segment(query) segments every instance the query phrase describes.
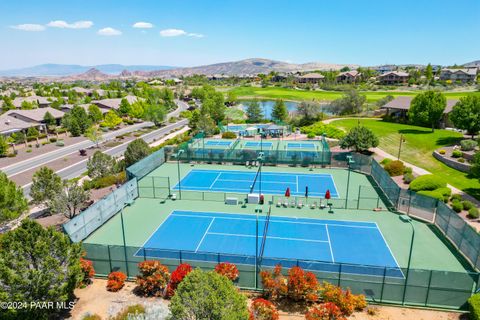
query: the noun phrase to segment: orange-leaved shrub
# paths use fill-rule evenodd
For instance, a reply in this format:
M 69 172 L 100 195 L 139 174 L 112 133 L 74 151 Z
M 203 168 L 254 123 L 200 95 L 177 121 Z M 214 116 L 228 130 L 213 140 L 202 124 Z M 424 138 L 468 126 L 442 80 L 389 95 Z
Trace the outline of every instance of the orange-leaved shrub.
M 215 270 L 215 272 L 221 275 L 225 276 L 232 281 L 233 281 L 237 280 L 239 276 L 239 272 L 238 269 L 235 264 L 226 262 L 222 263 L 220 263 L 216 265 Z
M 277 264 L 272 272 L 264 270 L 260 272 L 265 297 L 273 300 L 281 298 L 286 296 L 288 291 L 287 278 L 281 273 L 282 269 L 281 264 Z
M 315 275 L 311 272 L 305 272 L 302 268 L 298 267 L 294 267 L 289 270 L 288 275 L 288 297 L 295 301 L 301 301 L 314 302 L 318 301 L 318 294 L 319 284 L 317 279 Z
M 258 298 L 253 300 L 250 308 L 250 315 L 249 320 L 279 320 L 279 315 L 278 311 L 273 303 L 269 301 L 262 298 Z
M 163 296 L 170 279 L 170 273 L 167 267 L 163 265 L 158 261 L 148 260 L 137 264 L 141 274 L 137 276 L 136 282 L 137 286 L 136 290 L 140 294 L 144 296 Z
M 87 285 L 91 283 L 92 283 L 92 278 L 93 278 L 95 274 L 95 270 L 94 270 L 92 261 L 84 259 L 85 258 L 80 258 L 80 264 L 83 276 L 82 282 L 80 282 L 84 285 Z
M 116 292 L 120 290 L 124 285 L 127 278 L 127 277 L 123 272 L 115 271 L 116 272 L 112 272 L 108 275 L 107 284 L 107 290 L 112 292 Z
M 177 266 L 176 270 L 171 273 L 170 281 L 169 282 L 167 286 L 166 296 L 171 298 L 174 294 L 178 286 L 184 278 L 189 273 L 193 270 L 191 266 L 186 263 L 184 263 Z
M 331 302 L 327 302 L 319 305 L 315 306 L 308 310 L 308 311 L 305 315 L 305 320 L 346 320 L 338 306 Z
M 331 284 L 325 281 L 320 288 L 320 297 L 323 302 L 329 302 L 333 303 L 338 306 L 344 316 L 349 316 L 356 310 L 360 310 L 364 309 L 367 305 L 364 295 L 356 295 L 351 293 L 350 289 L 344 290 L 337 286 Z

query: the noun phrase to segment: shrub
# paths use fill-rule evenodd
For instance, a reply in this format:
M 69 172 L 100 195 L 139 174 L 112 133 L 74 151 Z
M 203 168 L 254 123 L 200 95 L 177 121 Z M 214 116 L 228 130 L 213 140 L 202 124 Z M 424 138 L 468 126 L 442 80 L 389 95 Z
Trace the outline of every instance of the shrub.
M 474 150 L 477 146 L 477 141 L 468 139 L 470 140 L 463 140 L 460 142 L 461 148 L 461 150 L 466 151 L 470 151 Z
M 385 165 L 384 168 L 389 174 L 391 176 L 398 176 L 403 174 L 405 170 L 405 166 L 404 166 L 403 162 L 402 162 L 398 160 L 394 160 Z
M 253 300 L 250 309 L 250 315 L 249 320 L 279 320 L 279 315 L 278 311 L 271 301 L 260 298 L 256 298 L 258 299 Z
M 288 286 L 287 284 L 288 291 L 287 296 L 295 301 L 303 301 L 314 302 L 318 300 L 318 295 L 317 293 L 319 284 L 317 279 L 315 275 L 311 272 L 305 272 L 302 268 L 298 267 L 294 267 L 289 270 L 288 275 Z
M 392 159 L 388 158 L 384 158 L 380 163 L 380 164 L 384 165 L 388 165 L 387 164 L 393 161 Z
M 301 127 L 300 129 L 303 134 L 308 134 L 312 133 L 316 136 L 320 136 L 324 134 L 328 137 L 330 138 L 339 139 L 343 138 L 345 135 L 344 131 L 330 124 L 325 124 L 321 122 L 317 122 L 313 124 L 308 126 Z
M 405 173 L 409 173 L 413 174 L 413 169 L 410 167 L 405 167 L 404 172 Z
M 137 276 L 136 282 L 137 286 L 137 292 L 144 296 L 162 296 L 169 282 L 170 278 L 170 274 L 168 268 L 160 263 L 159 261 L 147 260 L 138 264 L 138 267 L 141 274 Z
M 473 207 L 468 210 L 468 217 L 472 219 L 476 219 L 479 218 L 479 210 L 475 207 Z
M 223 133 L 222 134 L 222 138 L 225 139 L 236 139 L 237 137 L 237 135 L 233 132 L 228 131 Z
M 454 158 L 458 158 L 463 156 L 463 155 L 462 151 L 458 150 L 454 150 L 453 152 L 452 150 L 452 157 Z
M 97 314 L 90 314 L 88 313 L 82 317 L 82 320 L 101 320 L 101 317 Z
M 229 280 L 233 281 L 237 280 L 239 276 L 239 272 L 238 269 L 235 264 L 229 263 L 218 263 L 215 268 L 215 272 L 221 275 L 226 276 Z
M 460 157 L 460 159 L 459 157 L 457 161 L 461 163 L 465 163 L 465 159 L 462 157 Z
M 31 153 L 32 151 L 32 149 L 26 149 L 26 153 Z
M 116 292 L 120 290 L 124 285 L 125 281 L 127 277 L 123 272 L 111 272 L 108 276 L 107 286 L 107 290 L 112 292 Z
M 464 210 L 469 210 L 474 207 L 476 206 L 471 202 L 467 200 L 463 201 L 462 202 L 462 203 Z
M 282 268 L 280 264 L 277 264 L 272 272 L 264 270 L 260 272 L 265 297 L 272 299 L 278 299 L 286 296 L 288 291 L 287 281 L 286 277 L 281 274 Z
M 446 187 L 446 184 L 441 178 L 431 174 L 427 175 L 420 176 L 413 180 L 410 185 L 410 190 L 414 191 L 429 190 L 435 190 L 437 189 Z
M 136 316 L 137 316 L 145 314 L 145 308 L 143 305 L 137 304 L 129 306 L 121 311 L 116 315 L 113 317 L 109 319 L 114 320 L 125 320 L 136 319 L 135 315 Z
M 326 302 L 312 308 L 305 314 L 305 319 L 308 320 L 346 320 L 338 306 L 331 302 Z
M 64 141 L 63 140 L 60 140 L 56 141 L 56 146 L 60 146 L 63 147 L 64 145 Z
M 185 276 L 193 270 L 191 266 L 187 263 L 183 263 L 178 266 L 175 271 L 173 271 L 171 275 L 170 280 L 167 286 L 167 291 L 166 293 L 167 297 L 171 297 L 174 295 L 175 291 Z
M 472 320 L 480 320 L 480 293 L 478 293 L 473 295 L 468 299 L 469 310 L 470 312 L 469 318 Z
M 462 211 L 463 210 L 463 206 L 462 202 L 455 200 L 453 202 L 452 200 L 451 206 L 454 211 L 458 213 Z
M 415 179 L 415 178 L 412 173 L 408 173 L 408 172 L 404 174 L 403 179 L 404 183 L 409 184 Z
M 431 197 L 437 199 L 441 201 L 444 201 L 444 197 L 441 193 L 436 190 L 420 190 L 422 191 L 418 191 L 417 194 L 426 196 Z
M 53 137 L 54 138 L 49 138 L 49 140 L 52 144 L 53 143 L 57 142 L 57 138 Z
M 454 200 L 462 201 L 463 199 L 461 195 L 459 194 L 453 194 L 450 199 L 451 199 L 452 203 Z
M 446 154 L 446 151 L 444 149 L 440 149 L 442 150 L 439 150 L 439 154 L 444 155 Z
M 82 284 L 87 285 L 91 283 L 92 283 L 92 278 L 94 277 L 95 273 L 92 262 L 88 260 L 81 258 L 80 259 L 80 264 L 83 275 L 83 277 Z
M 307 138 L 312 139 L 316 137 L 315 133 L 311 132 L 307 134 Z
M 320 293 L 322 301 L 334 303 L 335 305 L 339 307 L 343 315 L 349 316 L 356 310 L 360 310 L 364 309 L 367 305 L 364 295 L 355 295 L 351 293 L 349 289 L 344 291 L 341 287 L 335 286 L 325 281 L 320 288 Z

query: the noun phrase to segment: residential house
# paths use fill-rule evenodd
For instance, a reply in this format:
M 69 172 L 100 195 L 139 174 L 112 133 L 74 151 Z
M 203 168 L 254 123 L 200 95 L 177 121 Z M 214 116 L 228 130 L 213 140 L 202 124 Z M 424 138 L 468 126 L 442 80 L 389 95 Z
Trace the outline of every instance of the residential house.
M 276 73 L 271 77 L 271 81 L 274 82 L 283 82 L 287 80 L 288 76 L 286 73 Z
M 66 113 L 70 111 L 76 105 L 72 104 L 65 104 L 61 106 L 60 105 L 60 110 Z M 88 109 L 91 104 L 78 104 L 77 106 L 81 107 L 82 108 L 88 113 Z M 100 110 L 102 114 L 108 113 L 107 112 L 111 109 L 101 107 L 99 107 Z
M 386 110 L 386 115 L 400 118 L 407 119 L 408 117 L 408 110 L 410 109 L 411 103 L 414 97 L 412 96 L 399 96 L 382 106 L 381 109 Z M 452 110 L 459 100 L 457 99 L 447 99 L 447 105 L 444 111 L 444 114 L 440 122 L 440 127 L 444 128 L 445 127 L 450 125 L 448 117 L 449 114 Z
M 2 114 L 1 116 L 0 114 L 0 135 L 7 136 L 11 135 L 11 134 L 16 132 L 25 131 L 32 126 L 32 124 L 28 122 L 18 119 L 17 119 L 6 114 Z
M 384 73 L 377 77 L 377 78 L 381 84 L 387 85 L 400 84 L 405 84 L 407 83 L 409 78 L 409 74 L 405 72 L 399 71 L 390 71 L 392 72 L 388 72 Z
M 26 101 L 30 103 L 35 103 L 37 104 L 39 108 L 43 108 L 48 107 L 51 105 L 51 101 L 49 101 L 46 97 L 38 96 L 32 95 L 34 96 L 23 97 L 19 97 L 15 98 L 12 102 L 15 107 L 19 109 L 21 108 L 23 102 Z
M 477 73 L 477 68 L 467 68 L 463 69 L 442 69 L 440 75 L 440 80 L 444 81 L 449 80 L 453 82 L 460 82 L 465 83 L 470 82 L 474 82 L 476 81 Z
M 40 131 L 44 131 L 46 126 L 44 122 L 45 113 L 49 112 L 56 120 L 59 125 L 64 114 L 64 112 L 58 110 L 51 107 L 46 107 L 44 108 L 39 108 L 28 110 L 10 110 L 6 112 L 0 116 L 0 135 L 9 135 L 15 132 L 28 130 L 28 128 L 33 127 L 37 128 Z
M 139 100 L 143 100 L 143 98 L 139 98 L 135 96 L 129 95 L 126 96 L 122 98 L 118 98 L 106 99 L 92 101 L 92 103 L 97 105 L 100 109 L 105 109 L 109 110 L 112 109 L 117 110 L 119 107 L 122 100 L 122 99 L 126 99 L 131 105 Z
M 380 74 L 381 74 L 389 72 L 395 71 L 397 67 L 394 65 L 381 65 L 383 66 L 379 66 L 373 67 L 371 68 Z
M 350 83 L 354 83 L 361 80 L 361 73 L 355 70 L 352 71 L 349 71 L 340 73 L 336 78 L 337 82 Z
M 317 73 L 308 73 L 301 76 L 297 76 L 295 80 L 299 83 L 304 83 L 317 84 L 323 82 L 325 77 L 321 74 Z

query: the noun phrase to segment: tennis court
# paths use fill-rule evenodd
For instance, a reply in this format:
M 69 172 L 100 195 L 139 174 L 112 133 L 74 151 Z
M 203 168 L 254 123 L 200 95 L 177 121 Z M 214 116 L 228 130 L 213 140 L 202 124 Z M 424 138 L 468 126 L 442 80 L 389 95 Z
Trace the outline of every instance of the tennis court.
M 228 147 L 232 145 L 233 143 L 233 141 L 215 140 L 209 140 L 205 142 L 205 146 L 212 147 L 210 146 L 215 146 Z
M 211 170 L 193 169 L 180 181 L 181 190 L 224 192 L 249 193 L 255 182 L 253 192 L 259 192 L 260 185 L 260 181 L 256 176 L 257 172 L 251 171 L 217 170 Z M 308 187 L 308 195 L 314 197 L 324 197 L 328 189 L 332 198 L 340 198 L 339 194 L 331 174 L 309 174 L 278 172 L 262 172 L 261 177 L 261 187 L 262 193 L 269 194 L 284 194 L 288 187 L 292 196 L 305 196 L 306 187 Z M 178 183 L 173 189 L 178 191 Z
M 245 148 L 258 148 L 263 147 L 261 148 L 271 149 L 273 145 L 273 143 L 271 142 L 266 142 L 252 141 L 248 141 L 242 146 Z
M 316 271 L 335 272 L 335 264 L 342 263 L 342 272 L 347 273 L 378 276 L 384 276 L 384 271 L 388 277 L 403 278 L 403 274 L 397 262 L 376 223 L 370 222 L 327 220 L 273 216 L 259 216 L 258 243 L 255 243 L 257 230 L 255 215 L 208 212 L 182 211 L 173 211 L 168 217 L 152 234 L 135 254 L 137 256 L 168 259 L 178 255 L 180 250 L 185 260 L 204 261 L 209 257 L 205 253 L 217 253 L 229 255 L 232 263 L 254 265 L 256 254 L 260 259 L 263 266 L 273 266 L 285 259 L 315 261 L 323 261 L 323 263 L 311 263 L 309 268 Z
M 307 149 L 314 150 L 316 149 L 316 145 L 313 143 L 298 143 L 291 142 L 287 143 L 287 148 L 290 149 Z

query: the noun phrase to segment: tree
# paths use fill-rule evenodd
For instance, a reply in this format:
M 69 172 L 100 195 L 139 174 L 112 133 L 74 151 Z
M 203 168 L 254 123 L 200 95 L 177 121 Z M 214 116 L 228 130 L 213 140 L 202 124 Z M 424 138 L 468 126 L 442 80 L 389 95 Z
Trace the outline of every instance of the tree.
M 128 114 L 131 118 L 140 119 L 143 117 L 144 113 L 144 105 L 145 103 L 141 101 L 137 101 L 131 105 L 130 110 Z
M 437 126 L 442 116 L 447 105 L 446 99 L 444 95 L 440 92 L 430 91 L 426 91 L 415 96 L 412 101 L 410 108 L 408 112 L 409 120 L 416 125 L 425 126 L 432 128 L 433 133 L 436 126 Z
M 115 165 L 115 161 L 111 156 L 100 151 L 96 151 L 89 159 L 87 163 L 87 173 L 90 178 L 94 179 L 104 177 L 113 173 Z
M 71 219 L 74 218 L 85 205 L 85 202 L 90 199 L 90 195 L 89 191 L 83 189 L 82 186 L 78 185 L 76 181 L 70 181 L 64 180 L 61 190 L 56 196 L 51 199 L 47 202 L 48 207 L 50 208 L 52 212 L 64 214 L 67 218 Z
M 303 101 L 298 105 L 297 106 L 297 113 L 300 118 L 299 125 L 301 126 L 305 126 L 310 125 L 315 122 L 320 114 L 320 109 L 318 104 L 314 103 L 308 103 Z
M 83 108 L 79 106 L 74 106 L 70 112 L 73 118 L 75 118 L 80 128 L 81 133 L 84 134 L 86 130 L 90 127 L 91 123 L 90 119 L 88 117 L 87 113 L 84 108 Z
M 224 319 L 235 320 L 240 320 L 248 319 L 248 310 L 245 296 L 238 291 L 229 279 L 212 271 L 206 272 L 196 269 L 189 273 L 178 286 L 169 306 L 173 318 L 178 319 L 201 319 L 220 320 Z
M 30 138 L 37 138 L 39 137 L 39 133 L 37 129 L 34 127 L 29 127 L 27 131 L 27 137 Z
M 258 100 L 255 99 L 249 103 L 248 103 L 246 112 L 248 120 L 250 123 L 254 123 L 259 122 L 263 120 L 263 113 Z
M 217 123 L 218 123 L 224 120 L 226 107 L 225 106 L 224 97 L 222 93 L 213 91 L 214 92 L 208 92 L 202 103 L 202 109 L 209 114 L 212 119 Z
M 97 105 L 93 104 L 91 104 L 88 108 L 88 116 L 92 123 L 98 123 L 103 120 L 103 115 L 100 109 Z
M 230 105 L 235 105 L 237 101 L 238 98 L 236 93 L 234 91 L 231 91 L 227 92 L 227 97 L 226 102 Z
M 109 110 L 105 115 L 104 121 L 103 121 L 102 125 L 111 129 L 115 128 L 115 127 L 121 123 L 122 123 L 122 119 L 112 110 Z
M 429 63 L 426 68 L 425 71 L 425 76 L 427 80 L 427 83 L 431 83 L 433 79 L 433 69 L 431 64 Z
M 94 143 L 95 143 L 97 148 L 99 147 L 99 141 L 100 143 L 103 139 L 103 136 L 102 131 L 97 127 L 99 126 L 92 126 L 86 130 L 85 135 L 88 139 Z
M 7 139 L 2 135 L 0 135 L 0 157 L 3 157 L 7 156 L 8 152 L 8 146 Z
M 344 94 L 341 98 L 334 100 L 332 104 L 337 111 L 340 115 L 351 114 L 356 114 L 361 112 L 366 101 L 366 96 L 358 94 L 357 90 L 352 90 Z
M 156 126 L 160 126 L 161 124 L 164 120 L 166 116 L 166 110 L 164 106 L 155 104 L 148 104 L 144 110 L 144 114 L 143 116 L 145 120 L 153 122 Z
M 44 204 L 61 192 L 62 186 L 62 181 L 60 177 L 51 169 L 47 167 L 42 167 L 35 172 L 32 178 L 32 185 L 30 191 L 30 195 L 32 198 L 34 203 L 39 204 Z
M 122 98 L 118 110 L 118 111 L 121 116 L 125 116 L 129 114 L 131 110 L 131 106 L 127 99 L 126 98 Z
M 18 228 L 4 234 L 0 239 L 0 293 L 1 301 L 21 301 L 27 304 L 27 308 L 9 309 L 1 308 L 0 313 L 0 318 L 9 319 L 48 319 L 59 318 L 53 315 L 60 310 L 57 308 L 29 308 L 31 304 L 42 302 L 65 303 L 73 300 L 73 291 L 83 278 L 80 265 L 81 249 L 80 244 L 72 243 L 67 235 L 57 231 L 52 227 L 46 229 L 33 220 L 25 219 Z
M 125 152 L 124 156 L 126 164 L 127 167 L 137 162 L 147 156 L 151 153 L 151 150 L 147 143 L 142 139 L 137 139 L 129 143 Z
M 477 134 L 480 130 L 480 96 L 472 96 L 462 97 L 453 108 L 452 112 L 450 114 L 450 120 L 452 121 L 456 128 L 460 129 L 465 130 L 471 135 L 473 140 L 475 134 Z
M 377 147 L 379 143 L 379 139 L 371 130 L 366 127 L 362 126 L 358 126 L 351 129 L 345 137 L 340 140 L 340 147 L 343 149 L 352 149 L 357 152 L 361 152 L 368 151 L 369 148 L 373 147 Z
M 0 223 L 9 220 L 16 218 L 28 210 L 28 206 L 27 201 L 24 196 L 21 188 L 19 187 L 12 181 L 7 178 L 6 174 L 0 171 Z
M 215 122 L 210 118 L 210 116 L 198 110 L 194 110 L 192 113 L 191 119 L 189 121 L 189 126 L 192 130 L 192 132 L 197 133 L 201 131 L 202 131 L 208 136 L 214 133 L 216 128 Z
M 56 125 L 56 120 L 51 113 L 47 111 L 44 116 L 43 120 L 47 127 L 51 127 Z
M 275 104 L 272 110 L 272 118 L 276 120 L 284 121 L 287 119 L 288 115 L 288 111 L 286 106 L 283 100 L 279 99 L 277 100 L 276 100 Z

